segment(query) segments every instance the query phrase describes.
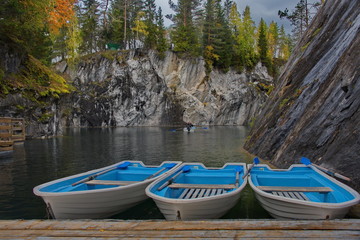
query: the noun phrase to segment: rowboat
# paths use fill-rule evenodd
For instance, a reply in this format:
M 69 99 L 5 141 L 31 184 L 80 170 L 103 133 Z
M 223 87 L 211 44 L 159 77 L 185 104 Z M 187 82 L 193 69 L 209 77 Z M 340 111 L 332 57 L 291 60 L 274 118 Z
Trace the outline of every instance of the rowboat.
M 195 127 L 191 127 L 187 128 L 189 127 L 184 127 L 183 130 L 185 132 L 194 132 L 196 128 Z
M 340 182 L 320 171 L 315 167 L 310 165 L 296 164 L 290 166 L 289 169 L 271 169 L 267 164 L 259 164 L 252 169 L 248 180 L 251 187 L 254 191 L 256 197 L 265 210 L 275 218 L 282 219 L 332 219 L 343 218 L 347 213 L 350 207 L 359 203 L 360 196 L 355 190 Z
M 164 174 L 169 174 L 174 171 L 180 166 L 181 162 L 172 162 L 170 161 L 164 162 L 159 166 L 146 166 L 140 161 L 124 161 L 110 166 L 67 177 L 56 180 L 37 186 L 33 189 L 34 194 L 43 198 L 48 211 L 53 218 L 62 219 L 82 219 L 105 218 L 114 215 L 134 206 L 147 198 L 145 191 L 146 187 L 152 182 Z
M 171 174 L 161 177 L 148 186 L 146 190 L 146 194 L 153 199 L 160 210 L 167 220 L 184 220 L 207 219 L 218 218 L 222 216 L 236 204 L 240 196 L 240 193 L 246 184 L 247 180 L 242 177 L 246 172 L 246 165 L 243 163 L 227 163 L 221 168 L 207 168 L 201 163 L 184 163 L 181 168 Z

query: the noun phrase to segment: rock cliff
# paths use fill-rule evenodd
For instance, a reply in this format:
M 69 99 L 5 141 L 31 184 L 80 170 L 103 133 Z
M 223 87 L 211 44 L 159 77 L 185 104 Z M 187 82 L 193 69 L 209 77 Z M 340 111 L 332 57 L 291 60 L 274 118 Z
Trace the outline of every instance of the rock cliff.
M 351 185 L 360 190 L 360 121 L 360 73 L 359 69 L 360 39 L 360 1 L 346 0 L 327 0 L 318 13 L 306 33 L 298 43 L 292 56 L 285 67 L 279 79 L 276 87 L 257 119 L 251 131 L 251 135 L 244 148 L 264 159 L 268 159 L 275 165 L 279 167 L 287 167 L 293 163 L 298 163 L 301 156 L 309 157 L 316 164 L 336 171 L 352 178 Z
M 206 125 L 246 125 L 259 112 L 259 108 L 266 98 L 266 93 L 259 88 L 260 84 L 271 85 L 273 80 L 267 73 L 266 68 L 258 64 L 252 72 L 246 73 L 238 73 L 231 71 L 224 73 L 214 70 L 209 77 L 205 76 L 204 63 L 202 59 L 186 59 L 178 58 L 176 54 L 168 51 L 164 59 L 159 59 L 155 52 L 136 49 L 137 50 L 108 52 L 91 55 L 83 59 L 76 69 L 69 69 L 64 62 L 58 65 L 58 70 L 69 75 L 78 90 L 62 101 L 67 126 L 139 126 L 172 125 L 182 124 L 189 121 L 195 124 Z

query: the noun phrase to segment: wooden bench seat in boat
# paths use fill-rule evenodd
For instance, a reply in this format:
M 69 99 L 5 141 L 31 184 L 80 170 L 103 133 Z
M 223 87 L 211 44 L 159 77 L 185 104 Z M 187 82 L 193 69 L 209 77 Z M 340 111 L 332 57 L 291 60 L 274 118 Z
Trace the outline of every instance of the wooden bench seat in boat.
M 331 188 L 327 187 L 291 187 L 273 186 L 257 186 L 260 190 L 267 191 L 287 192 L 291 191 L 292 192 L 329 192 L 333 191 Z
M 202 189 L 232 189 L 236 188 L 236 185 L 234 184 L 186 184 L 178 183 L 174 183 L 168 186 L 171 188 L 179 188 Z
M 290 187 L 270 186 L 258 186 L 259 189 L 264 191 L 271 192 L 273 195 L 285 197 L 289 198 L 302 200 L 309 201 L 309 198 L 302 192 L 317 192 L 324 193 L 333 191 L 331 188 L 327 187 Z
M 139 182 L 140 181 L 121 181 L 105 180 L 92 180 L 85 182 L 86 184 L 91 185 L 120 185 L 118 186 L 123 185 L 127 185 Z

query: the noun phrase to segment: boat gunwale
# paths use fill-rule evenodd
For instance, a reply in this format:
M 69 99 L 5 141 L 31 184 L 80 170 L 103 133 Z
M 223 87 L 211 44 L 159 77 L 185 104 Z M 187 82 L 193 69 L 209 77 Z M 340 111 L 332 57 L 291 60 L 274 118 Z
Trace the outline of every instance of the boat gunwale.
M 219 195 L 209 196 L 200 198 L 186 199 L 170 198 L 162 196 L 160 196 L 150 191 L 158 182 L 162 181 L 165 176 L 162 176 L 162 177 L 153 182 L 147 187 L 145 191 L 147 196 L 155 200 L 161 201 L 165 203 L 176 204 L 189 204 L 210 201 L 210 200 L 221 199 L 231 197 L 235 195 L 237 195 L 246 187 L 247 183 L 247 178 L 243 179 L 243 183 L 240 185 L 234 190 L 230 192 L 226 192 Z M 195 162 L 187 162 L 181 164 L 180 168 L 186 165 L 198 165 L 202 166 L 206 169 L 213 170 L 220 169 L 224 169 L 226 166 L 231 165 L 235 165 L 242 166 L 244 170 L 244 176 L 247 172 L 246 163 L 227 163 L 223 165 L 224 166 L 220 168 L 214 167 L 206 167 L 203 163 Z
M 169 174 L 178 169 L 181 165 L 182 161 L 165 161 L 158 165 L 145 165 L 142 161 L 134 160 L 125 160 L 108 166 L 73 175 L 50 181 L 37 186 L 33 188 L 33 193 L 38 196 L 43 197 L 54 197 L 61 196 L 82 195 L 96 193 L 108 192 L 115 191 L 124 190 L 135 186 L 139 186 L 143 184 L 148 184 L 156 180 L 161 176 Z M 141 166 L 148 168 L 155 168 L 160 167 L 168 163 L 176 163 L 176 165 L 172 168 L 167 171 L 152 178 L 130 184 L 129 185 L 117 186 L 108 188 L 89 190 L 74 191 L 68 192 L 49 192 L 39 191 L 43 188 L 60 182 L 90 174 L 97 173 L 117 166 L 125 162 L 129 162 L 137 164 L 141 164 Z
M 301 167 L 305 167 L 310 168 L 319 174 L 330 180 L 330 181 L 343 188 L 354 196 L 354 199 L 347 201 L 338 203 L 334 203 L 316 202 L 290 198 L 274 195 L 265 191 L 259 189 L 253 182 L 251 178 L 251 172 L 248 177 L 248 181 L 250 186 L 255 192 L 255 193 L 267 198 L 285 202 L 298 204 L 306 206 L 319 207 L 321 208 L 334 209 L 350 207 L 360 202 L 360 196 L 358 192 L 346 185 L 335 179 L 313 166 L 309 166 L 302 164 L 293 164 L 287 169 L 272 169 L 269 165 L 265 164 L 259 164 L 255 167 L 266 167 L 268 170 L 276 172 L 276 171 L 281 172 L 286 172 L 290 171 L 294 168 Z

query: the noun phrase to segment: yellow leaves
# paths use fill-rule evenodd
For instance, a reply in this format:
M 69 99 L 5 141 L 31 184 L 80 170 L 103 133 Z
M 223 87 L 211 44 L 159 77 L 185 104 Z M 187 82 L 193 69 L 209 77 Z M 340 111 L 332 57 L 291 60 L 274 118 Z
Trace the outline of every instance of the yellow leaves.
M 208 44 L 205 48 L 205 54 L 204 52 L 205 59 L 218 60 L 219 60 L 220 56 L 216 54 L 213 52 L 214 48 L 213 46 L 209 45 Z
M 147 31 L 147 27 L 143 19 L 145 15 L 145 13 L 141 11 L 139 12 L 138 12 L 137 16 L 134 22 L 135 22 L 135 27 L 134 27 L 131 29 L 137 33 L 137 37 L 139 40 L 139 34 L 146 36 L 150 33 Z

